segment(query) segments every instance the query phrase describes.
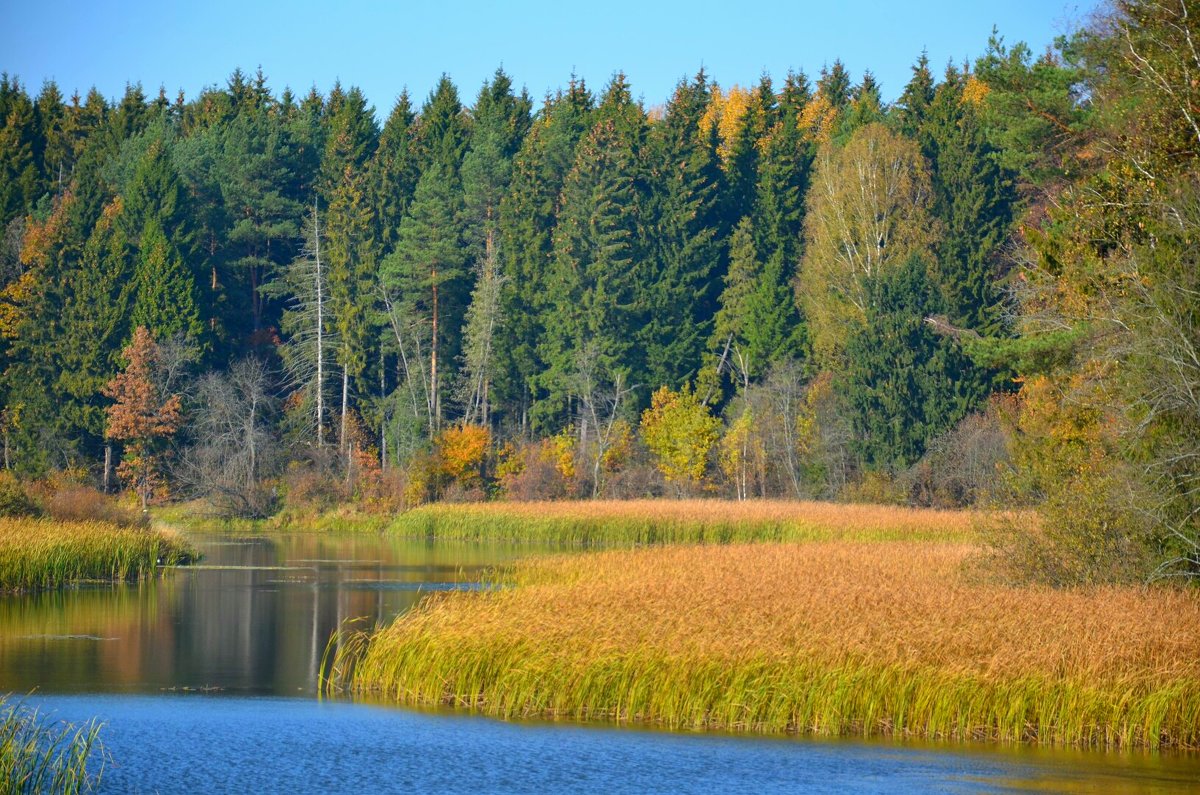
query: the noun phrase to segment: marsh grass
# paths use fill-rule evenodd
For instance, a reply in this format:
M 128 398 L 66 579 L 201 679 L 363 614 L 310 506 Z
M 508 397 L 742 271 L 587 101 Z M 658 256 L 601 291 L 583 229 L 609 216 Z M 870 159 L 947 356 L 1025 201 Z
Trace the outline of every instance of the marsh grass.
M 1200 596 L 1193 591 L 1113 587 L 1073 590 L 990 585 L 964 578 L 962 563 L 975 549 L 967 543 L 841 541 L 623 550 L 527 561 L 510 572 L 508 589 L 438 595 L 384 629 L 344 641 L 332 664 L 332 686 L 404 703 L 457 705 L 492 715 L 649 722 L 675 728 L 715 728 L 752 732 L 923 736 L 1097 746 L 1200 748 Z
M 968 511 L 945 511 L 874 505 L 846 505 L 806 501 L 637 500 L 507 502 L 427 505 L 400 514 L 386 529 L 394 534 L 468 540 L 535 541 L 584 545 L 699 543 L 728 543 L 758 541 L 863 540 L 964 540 L 972 536 L 978 515 Z
M 80 726 L 50 720 L 36 710 L 0 696 L 0 795 L 24 793 L 76 793 L 89 791 L 98 783 L 103 771 L 103 752 L 98 739 L 101 726 L 93 721 Z M 95 753 L 101 757 L 100 769 L 93 775 L 88 772 L 88 761 Z
M 189 561 L 195 555 L 179 537 L 169 532 L 93 521 L 69 522 L 41 519 L 22 519 L 0 518 L 0 591 L 21 591 L 51 588 L 82 581 L 120 581 L 142 579 L 154 573 L 158 565 L 175 565 Z

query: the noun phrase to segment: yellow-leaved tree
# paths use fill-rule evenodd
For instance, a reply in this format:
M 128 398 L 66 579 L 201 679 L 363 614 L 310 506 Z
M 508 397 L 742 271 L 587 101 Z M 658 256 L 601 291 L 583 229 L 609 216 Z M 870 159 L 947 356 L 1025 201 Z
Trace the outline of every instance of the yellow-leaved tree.
M 709 454 L 718 440 L 720 423 L 689 387 L 685 387 L 676 393 L 664 386 L 653 394 L 650 407 L 644 411 L 641 420 L 641 430 L 644 443 L 657 460 L 657 467 L 667 481 L 685 490 L 698 485 L 704 476 Z
M 850 331 L 866 317 L 871 293 L 871 280 L 914 255 L 926 254 L 938 231 L 928 212 L 931 196 L 930 182 L 919 146 L 875 122 L 857 130 L 843 148 L 825 144 L 817 158 L 805 224 L 806 249 L 798 285 L 799 299 L 807 316 L 815 353 L 828 366 L 836 366 Z

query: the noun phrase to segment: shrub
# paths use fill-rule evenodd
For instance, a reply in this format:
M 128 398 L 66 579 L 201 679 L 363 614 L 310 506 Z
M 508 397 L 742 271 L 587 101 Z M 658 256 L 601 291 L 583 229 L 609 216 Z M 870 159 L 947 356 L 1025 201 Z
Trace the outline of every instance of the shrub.
M 0 472 L 0 517 L 31 517 L 41 515 L 41 510 L 36 501 L 28 494 L 20 481 L 9 471 Z

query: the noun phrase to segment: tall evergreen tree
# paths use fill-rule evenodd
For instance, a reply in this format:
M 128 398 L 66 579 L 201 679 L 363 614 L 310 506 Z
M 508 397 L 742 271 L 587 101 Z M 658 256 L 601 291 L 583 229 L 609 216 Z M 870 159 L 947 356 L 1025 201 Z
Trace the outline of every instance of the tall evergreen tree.
M 680 81 L 663 120 L 652 128 L 649 145 L 647 214 L 644 224 L 648 254 L 645 264 L 647 274 L 641 292 L 642 321 L 638 337 L 639 346 L 645 351 L 648 384 L 678 389 L 697 375 L 718 298 L 714 287 L 723 271 L 719 194 L 723 179 L 714 136 L 705 134 L 701 123 L 711 97 L 703 70 L 690 82 Z
M 554 236 L 555 265 L 548 287 L 552 303 L 546 321 L 548 331 L 540 347 L 548 368 L 541 378 L 548 397 L 535 407 L 535 423 L 548 428 L 564 419 L 570 398 L 579 397 L 577 375 L 586 368 L 596 382 L 639 384 L 644 366 L 634 345 L 638 318 L 635 308 L 635 291 L 639 284 L 636 271 L 640 258 L 637 233 L 637 159 L 630 141 L 618 133 L 616 121 L 599 122 L 579 145 L 574 166 L 563 187 L 562 206 Z
M 584 82 L 572 80 L 567 90 L 547 99 L 514 160 L 510 189 L 501 202 L 501 306 L 506 322 L 499 330 L 497 352 L 501 358 L 498 368 L 497 391 L 503 402 L 509 405 L 522 431 L 530 429 L 529 413 L 542 391 L 536 380 L 544 368 L 538 349 L 545 330 L 549 273 L 554 259 L 552 235 L 556 223 L 563 183 L 574 162 L 577 143 L 588 129 L 594 102 Z
M 422 172 L 436 162 L 449 178 L 457 179 L 470 141 L 469 119 L 461 102 L 457 89 L 447 74 L 443 74 L 421 110 L 416 137 L 416 148 Z
M 931 167 L 932 215 L 942 221 L 943 233 L 936 246 L 936 265 L 934 269 L 952 323 L 990 335 L 1000 331 L 1002 311 L 998 265 L 1000 248 L 1010 232 L 1015 210 L 1014 174 L 999 166 L 998 153 L 986 140 L 974 105 L 963 98 L 964 75 L 951 75 L 939 88 L 918 133 L 922 148 Z
M 926 265 L 919 257 L 912 257 L 900 266 L 882 272 L 870 282 L 871 303 L 864 325 L 852 333 L 847 345 L 846 366 L 841 376 L 859 454 L 867 468 L 895 473 L 915 463 L 925 451 L 928 441 L 972 411 L 986 394 L 973 379 L 961 377 L 972 365 L 953 342 L 934 333 L 924 319 L 942 310 L 941 296 L 928 276 Z
M 34 146 L 37 135 L 34 107 L 25 91 L 15 80 L 9 80 L 5 75 L 4 82 L 8 85 L 0 89 L 4 96 L 5 115 L 0 121 L 0 201 L 0 226 L 6 226 L 11 219 L 29 212 L 42 193 L 42 180 L 38 169 Z
M 372 204 L 377 223 L 381 255 L 389 254 L 396 244 L 400 222 L 414 193 L 419 176 L 414 140 L 416 115 L 412 109 L 408 94 L 406 90 L 401 92 L 384 125 L 376 152 L 370 167 Z
M 923 51 L 916 64 L 912 65 L 912 76 L 900 97 L 891 110 L 892 117 L 899 131 L 908 138 L 916 137 L 924 124 L 935 95 L 935 80 L 930 70 L 927 52 Z
M 156 218 L 150 218 L 145 224 L 138 247 L 134 273 L 136 291 L 130 317 L 132 327 L 144 327 L 156 338 L 166 340 L 179 335 L 193 342 L 199 339 L 203 331 L 199 313 L 195 282 L 192 274 L 183 261 L 178 249 L 170 243 Z
M 431 437 L 440 427 L 446 408 L 446 385 L 452 382 L 452 374 L 447 371 L 459 352 L 461 328 L 469 290 L 461 227 L 461 198 L 440 163 L 433 162 L 422 176 L 411 204 L 401 224 L 396 248 L 382 263 L 381 276 L 389 318 L 405 371 L 403 388 L 420 397 L 427 427 Z

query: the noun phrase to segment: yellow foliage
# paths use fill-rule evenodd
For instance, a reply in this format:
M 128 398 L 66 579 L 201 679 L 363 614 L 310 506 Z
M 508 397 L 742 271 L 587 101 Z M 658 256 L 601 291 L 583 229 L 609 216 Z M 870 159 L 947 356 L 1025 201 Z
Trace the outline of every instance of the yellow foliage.
M 642 436 L 646 445 L 658 459 L 657 466 L 668 482 L 697 483 L 703 478 L 709 452 L 717 442 L 720 423 L 699 400 L 691 389 L 686 387 L 678 392 L 673 392 L 664 386 L 654 393 L 650 407 L 643 412 L 641 423 Z
M 806 140 L 822 144 L 828 143 L 831 139 L 837 120 L 837 111 L 823 93 L 818 92 L 806 105 L 799 115 L 798 124 Z
M 475 485 L 481 478 L 481 467 L 491 443 L 490 431 L 486 426 L 462 423 L 442 431 L 437 438 L 438 466 L 440 472 L 466 486 Z
M 963 87 L 962 96 L 962 102 L 977 106 L 982 104 L 986 99 L 990 91 L 990 87 L 985 83 L 974 75 L 969 75 Z
M 699 128 L 702 135 L 707 135 L 715 125 L 719 139 L 718 152 L 723 164 L 727 165 L 732 155 L 733 145 L 743 120 L 751 104 L 751 92 L 736 85 L 732 86 L 727 94 L 723 93 L 719 86 L 713 85 L 710 102 L 700 122 Z
M 547 455 L 554 464 L 557 471 L 564 480 L 573 480 L 576 475 L 575 461 L 576 457 L 576 442 L 573 428 L 567 427 L 548 440 Z

